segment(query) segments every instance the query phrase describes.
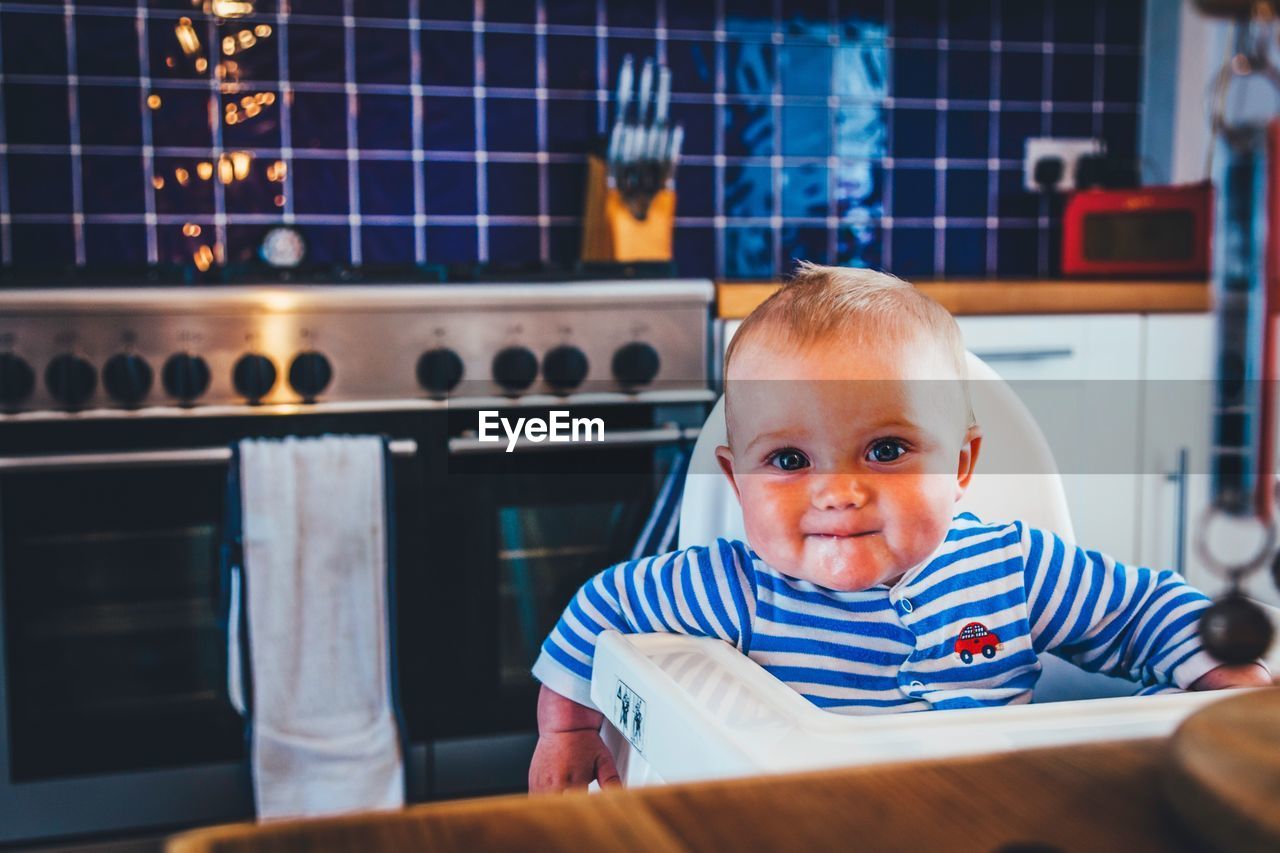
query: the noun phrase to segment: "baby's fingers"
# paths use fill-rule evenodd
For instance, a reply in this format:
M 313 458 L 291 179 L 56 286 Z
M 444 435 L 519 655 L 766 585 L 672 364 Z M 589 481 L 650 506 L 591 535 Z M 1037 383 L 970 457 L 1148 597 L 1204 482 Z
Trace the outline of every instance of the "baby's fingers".
M 621 780 L 614 760 L 608 749 L 604 748 L 598 752 L 595 765 L 595 775 L 597 780 L 602 788 L 622 787 Z

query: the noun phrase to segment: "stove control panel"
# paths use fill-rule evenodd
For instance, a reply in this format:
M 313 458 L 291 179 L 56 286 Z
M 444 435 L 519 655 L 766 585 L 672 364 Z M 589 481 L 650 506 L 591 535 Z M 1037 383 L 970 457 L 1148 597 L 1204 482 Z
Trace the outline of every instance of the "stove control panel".
M 588 394 L 705 391 L 710 387 L 710 325 L 714 288 L 708 280 L 547 284 L 179 289 L 0 290 L 0 418 L 78 415 L 220 413 L 241 407 L 404 404 L 408 400 L 479 407 L 517 398 L 576 398 Z

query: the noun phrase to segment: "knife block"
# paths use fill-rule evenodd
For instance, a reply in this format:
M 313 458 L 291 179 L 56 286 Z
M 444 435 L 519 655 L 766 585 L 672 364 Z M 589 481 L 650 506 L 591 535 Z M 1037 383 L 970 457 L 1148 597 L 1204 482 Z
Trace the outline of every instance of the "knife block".
M 653 197 L 645 218 L 641 221 L 632 214 L 618 190 L 609 186 L 607 168 L 603 159 L 592 154 L 588 159 L 588 173 L 581 252 L 581 259 L 586 262 L 670 261 L 674 255 L 672 251 L 676 196 L 674 189 L 664 188 Z

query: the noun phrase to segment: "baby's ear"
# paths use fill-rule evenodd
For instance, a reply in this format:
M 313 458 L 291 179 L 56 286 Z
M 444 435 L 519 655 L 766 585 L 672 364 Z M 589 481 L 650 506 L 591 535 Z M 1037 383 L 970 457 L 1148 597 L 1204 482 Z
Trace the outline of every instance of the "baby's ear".
M 964 442 L 961 446 L 958 461 L 956 498 L 957 502 L 963 496 L 969 485 L 977 464 L 982 442 L 982 432 L 980 427 L 976 423 L 967 429 Z
M 735 479 L 733 455 L 731 450 L 728 446 L 722 445 L 716 448 L 715 453 L 718 464 L 733 488 L 736 497 L 741 498 L 738 486 Z

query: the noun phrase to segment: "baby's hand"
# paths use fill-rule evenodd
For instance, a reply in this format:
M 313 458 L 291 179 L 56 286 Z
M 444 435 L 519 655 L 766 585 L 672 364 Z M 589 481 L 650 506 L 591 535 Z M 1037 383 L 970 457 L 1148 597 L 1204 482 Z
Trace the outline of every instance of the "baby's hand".
M 621 787 L 620 779 L 612 756 L 596 729 L 544 733 L 539 737 L 529 771 L 529 793 L 554 793 L 585 789 L 591 781 L 598 780 L 602 787 Z
M 540 735 L 531 763 L 529 774 L 529 793 L 551 793 L 584 789 L 593 780 L 598 780 L 602 787 L 616 787 L 621 785 L 614 759 L 598 733 L 605 718 L 598 710 L 576 703 L 544 686 L 540 690 L 537 711 Z
M 1273 685 L 1272 679 L 1266 668 L 1258 662 L 1238 665 L 1224 665 L 1216 667 L 1203 675 L 1191 685 L 1191 690 L 1213 690 L 1237 687 L 1264 687 Z

